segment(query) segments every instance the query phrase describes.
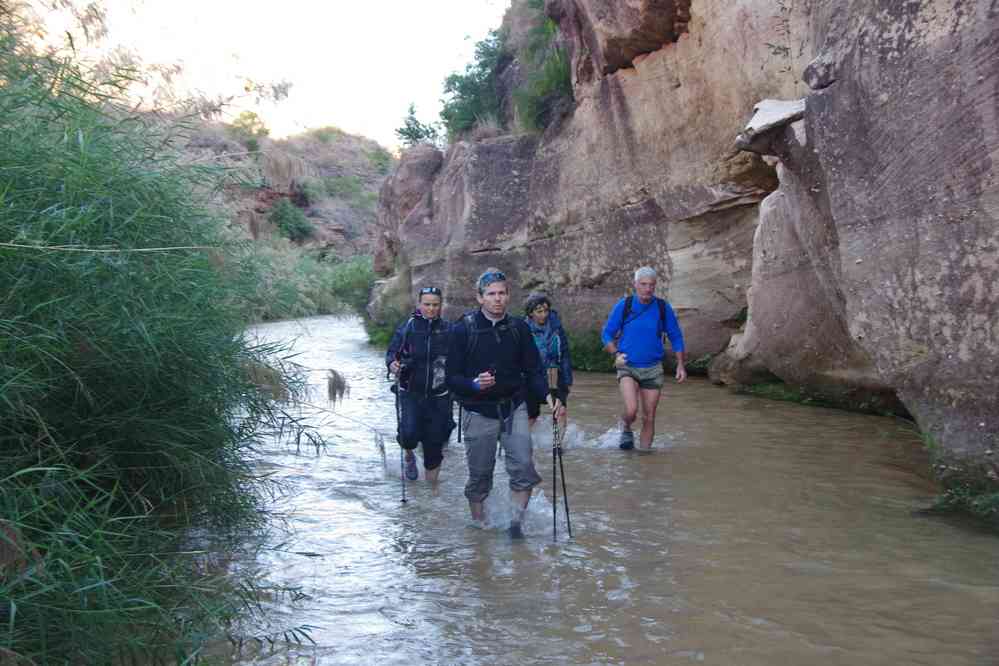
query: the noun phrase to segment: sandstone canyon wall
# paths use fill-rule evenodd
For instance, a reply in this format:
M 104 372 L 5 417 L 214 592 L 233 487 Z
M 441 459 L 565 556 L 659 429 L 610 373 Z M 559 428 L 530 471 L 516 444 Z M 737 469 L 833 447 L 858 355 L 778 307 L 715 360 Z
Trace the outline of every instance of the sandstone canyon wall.
M 502 266 L 512 276 L 515 303 L 532 288 L 552 292 L 570 330 L 597 329 L 638 265 L 651 264 L 661 273 L 660 290 L 676 307 L 693 357 L 716 354 L 711 371 L 718 382 L 746 383 L 773 376 L 817 394 L 849 403 L 895 409 L 899 400 L 948 451 L 985 461 L 999 431 L 994 369 L 999 359 L 999 190 L 994 162 L 999 146 L 999 4 L 993 0 L 924 0 L 904 3 L 862 0 L 547 0 L 545 12 L 556 21 L 571 58 L 575 108 L 540 135 L 512 135 L 453 144 L 445 157 L 428 146 L 410 151 L 381 191 L 379 264 L 386 279 L 375 304 L 409 300 L 415 285 L 431 282 L 445 286 L 451 315 L 473 304 L 473 278 L 488 265 Z M 802 110 L 745 134 L 738 150 L 734 140 L 763 99 L 802 100 Z
M 846 385 L 840 375 L 850 372 L 849 358 L 863 354 L 876 369 L 874 391 L 893 389 L 921 427 L 954 456 L 984 461 L 993 474 L 997 469 L 991 458 L 999 430 L 996 370 L 999 357 L 999 187 L 995 160 L 999 152 L 999 3 L 937 0 L 905 3 L 838 2 L 814 4 L 810 29 L 819 54 L 803 74 L 810 87 L 802 118 L 766 133 L 755 150 L 780 157 L 781 188 L 763 203 L 757 238 L 747 328 L 714 367 L 720 377 L 732 378 L 760 364 L 793 381 Z M 778 328 L 800 332 L 798 338 L 773 333 Z M 773 296 L 787 294 L 783 304 Z

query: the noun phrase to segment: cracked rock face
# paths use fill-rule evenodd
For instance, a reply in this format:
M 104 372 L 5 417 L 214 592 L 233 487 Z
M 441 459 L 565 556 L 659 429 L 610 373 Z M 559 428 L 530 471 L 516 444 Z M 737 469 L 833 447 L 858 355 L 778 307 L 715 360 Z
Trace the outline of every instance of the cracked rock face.
M 999 439 L 999 394 L 996 390 L 999 356 L 999 180 L 995 159 L 999 152 L 999 12 L 983 3 L 959 0 L 879 6 L 858 2 L 817 2 L 813 9 L 815 39 L 822 51 L 805 72 L 810 88 L 803 121 L 771 130 L 767 150 L 782 160 L 780 189 L 764 201 L 755 250 L 749 326 L 714 369 L 721 380 L 765 367 L 782 378 L 816 388 L 839 373 L 842 387 L 895 389 L 905 407 L 948 456 L 981 462 Z
M 557 21 L 570 56 L 575 100 L 574 112 L 542 137 L 503 137 L 453 146 L 444 160 L 426 153 L 404 158 L 395 182 L 384 190 L 381 211 L 386 255 L 393 257 L 396 284 L 444 283 L 450 316 L 474 305 L 473 278 L 488 265 L 500 266 L 512 276 L 515 304 L 530 290 L 549 290 L 570 330 L 598 329 L 612 304 L 626 292 L 635 267 L 648 263 L 660 272 L 660 291 L 677 309 L 693 356 L 727 350 L 711 368 L 717 379 L 734 382 L 757 381 L 775 376 L 814 392 L 879 409 L 896 409 L 896 396 L 948 453 L 972 458 L 997 447 L 999 401 L 994 368 L 999 367 L 999 125 L 999 9 L 970 0 L 875 4 L 864 0 L 816 0 L 777 14 L 768 0 L 676 2 L 546 0 L 546 12 Z M 732 144 L 758 100 L 801 100 L 805 106 L 773 107 L 746 130 L 745 145 L 767 156 L 738 151 Z M 781 183 L 777 193 L 774 164 L 780 159 Z
M 836 82 L 809 94 L 805 119 L 815 150 L 839 249 L 838 265 L 849 334 L 870 356 L 885 382 L 894 386 L 920 425 L 952 453 L 976 455 L 993 446 L 999 433 L 999 394 L 996 390 L 999 355 L 999 182 L 996 160 L 999 150 L 999 10 L 994 4 L 964 0 L 939 0 L 880 8 L 854 1 L 843 24 L 834 24 L 824 38 L 825 50 L 836 54 Z
M 727 350 L 715 360 L 709 372 L 716 382 L 731 384 L 750 384 L 776 378 L 837 404 L 880 411 L 904 412 L 891 385 L 884 381 L 867 352 L 851 338 L 847 324 L 844 300 L 841 290 L 838 243 L 816 162 L 803 120 L 788 122 L 798 114 L 784 114 L 785 124 L 766 123 L 767 146 L 781 159 L 778 169 L 780 188 L 762 201 L 754 243 L 752 282 L 748 297 L 749 311 L 745 331 L 734 339 Z
M 394 246 L 415 287 L 431 280 L 447 285 L 446 313 L 449 317 L 474 306 L 473 278 L 491 264 L 505 269 L 514 280 L 513 302 L 518 305 L 529 290 L 549 291 L 569 330 L 599 330 L 614 302 L 626 293 L 638 266 L 653 265 L 660 273 L 659 294 L 670 299 L 684 328 L 690 353 L 695 357 L 723 350 L 741 323 L 752 264 L 752 244 L 760 201 L 776 187 L 775 169 L 757 156 L 735 150 L 732 138 L 745 126 L 745 111 L 761 98 L 801 98 L 807 87 L 781 70 L 766 42 L 772 39 L 774 9 L 768 0 L 739 3 L 711 0 L 700 3 L 701 15 L 689 15 L 687 2 L 592 2 L 549 0 L 546 11 L 557 20 L 573 66 L 575 109 L 557 128 L 539 137 L 502 137 L 453 145 L 426 196 L 431 212 L 383 200 L 384 247 Z M 802 68 L 813 58 L 806 45 L 799 54 Z M 398 184 L 382 191 L 390 198 Z M 399 172 L 414 159 L 406 155 Z M 736 46 L 732 34 L 744 35 Z

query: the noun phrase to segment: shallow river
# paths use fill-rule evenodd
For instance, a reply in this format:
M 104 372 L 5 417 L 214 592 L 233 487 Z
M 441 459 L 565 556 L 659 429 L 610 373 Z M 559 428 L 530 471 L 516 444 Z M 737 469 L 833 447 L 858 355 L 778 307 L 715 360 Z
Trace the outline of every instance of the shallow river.
M 463 447 L 452 439 L 446 452 L 439 495 L 434 496 L 423 479 L 406 487 L 408 501 L 402 504 L 394 408 L 380 351 L 369 346 L 357 319 L 318 318 L 260 326 L 257 331 L 263 338 L 291 340 L 317 391 L 312 402 L 325 407 L 325 369 L 334 367 L 347 377 L 351 392 L 331 413 L 306 410 L 331 444 L 324 455 L 275 443 L 259 464 L 288 484 L 289 492 L 277 503 L 292 528 L 253 564 L 272 582 L 300 588 L 297 601 L 271 601 L 272 629 L 308 624 L 317 645 L 270 653 L 244 651 L 232 664 L 484 664 L 973 665 L 999 665 L 999 539 L 955 521 L 918 515 L 935 491 L 917 472 L 925 466 L 920 440 L 908 425 L 894 420 L 735 395 L 699 379 L 666 386 L 659 413 L 653 453 L 621 452 L 616 448 L 618 403 L 614 376 L 579 373 L 569 403 L 571 420 L 564 457 L 574 538 L 568 539 L 561 504 L 556 544 L 552 533 L 550 420 L 536 426 L 535 455 L 544 483 L 534 491 L 522 541 L 511 542 L 504 530 L 508 496 L 501 461 L 490 502 L 492 530 L 468 527 Z

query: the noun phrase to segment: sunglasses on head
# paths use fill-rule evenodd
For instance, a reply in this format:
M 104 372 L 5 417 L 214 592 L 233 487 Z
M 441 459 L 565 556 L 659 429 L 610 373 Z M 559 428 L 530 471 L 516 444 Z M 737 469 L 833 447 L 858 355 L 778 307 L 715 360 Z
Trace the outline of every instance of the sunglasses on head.
M 499 271 L 489 272 L 484 274 L 479 278 L 478 285 L 480 290 L 495 282 L 506 282 L 507 279 L 504 273 Z
M 419 295 L 432 295 L 441 296 L 442 292 L 440 288 L 434 287 L 424 287 L 419 290 Z

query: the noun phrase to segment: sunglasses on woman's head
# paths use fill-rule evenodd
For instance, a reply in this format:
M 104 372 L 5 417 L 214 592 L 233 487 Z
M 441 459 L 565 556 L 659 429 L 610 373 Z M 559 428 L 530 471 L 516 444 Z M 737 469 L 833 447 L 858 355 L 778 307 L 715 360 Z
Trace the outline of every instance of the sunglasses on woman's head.
M 432 295 L 441 296 L 442 292 L 440 288 L 434 287 L 424 287 L 419 290 L 419 295 Z

